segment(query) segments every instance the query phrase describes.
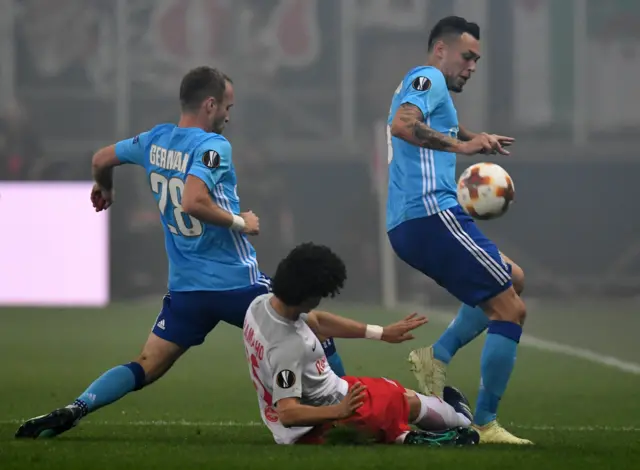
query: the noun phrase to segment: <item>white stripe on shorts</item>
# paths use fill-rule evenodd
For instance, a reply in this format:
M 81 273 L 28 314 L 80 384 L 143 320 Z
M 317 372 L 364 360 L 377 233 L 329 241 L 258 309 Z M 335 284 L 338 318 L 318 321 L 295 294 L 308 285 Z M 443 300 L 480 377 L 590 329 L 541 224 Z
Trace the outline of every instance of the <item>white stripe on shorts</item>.
M 268 281 L 264 279 L 262 279 L 257 281 L 257 284 L 261 285 L 267 288 L 270 293 L 271 291 L 271 283 Z
M 510 279 L 510 275 L 503 266 L 491 257 L 488 253 L 475 243 L 475 241 L 464 231 L 456 218 L 448 209 L 438 214 L 445 225 L 456 239 L 474 256 L 479 263 L 483 265 L 496 280 L 502 285 L 508 283 Z

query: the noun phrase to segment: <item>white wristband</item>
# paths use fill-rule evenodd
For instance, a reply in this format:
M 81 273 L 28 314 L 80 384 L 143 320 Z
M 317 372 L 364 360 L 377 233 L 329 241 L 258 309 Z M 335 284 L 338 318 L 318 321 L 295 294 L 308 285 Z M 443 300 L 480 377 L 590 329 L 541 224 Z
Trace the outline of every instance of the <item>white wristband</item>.
M 383 327 L 378 325 L 368 325 L 366 326 L 365 337 L 366 339 L 370 339 L 381 340 L 383 332 Z
M 237 231 L 239 232 L 244 230 L 245 226 L 245 222 L 243 218 L 239 216 L 234 214 L 233 217 L 233 221 L 231 226 L 231 230 Z

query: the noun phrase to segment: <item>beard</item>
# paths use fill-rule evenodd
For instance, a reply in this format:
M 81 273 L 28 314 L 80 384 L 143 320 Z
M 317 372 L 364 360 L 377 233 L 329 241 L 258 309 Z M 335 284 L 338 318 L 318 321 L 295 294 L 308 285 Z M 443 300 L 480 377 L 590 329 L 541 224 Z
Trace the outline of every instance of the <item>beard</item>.
M 224 120 L 219 122 L 214 122 L 212 126 L 212 131 L 218 134 L 222 134 L 226 125 L 226 123 Z
M 447 85 L 448 90 L 454 93 L 461 93 L 468 80 L 466 80 L 458 76 L 453 78 L 448 78 L 446 79 Z

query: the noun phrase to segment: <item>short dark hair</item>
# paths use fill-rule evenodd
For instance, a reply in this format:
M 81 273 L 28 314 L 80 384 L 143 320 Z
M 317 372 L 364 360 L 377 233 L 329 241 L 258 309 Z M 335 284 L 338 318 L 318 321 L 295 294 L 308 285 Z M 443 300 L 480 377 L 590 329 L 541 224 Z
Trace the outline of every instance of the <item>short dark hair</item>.
M 309 242 L 297 246 L 279 263 L 272 281 L 272 290 L 275 296 L 285 304 L 289 306 L 297 306 L 308 300 L 318 298 L 335 297 L 343 287 L 347 276 L 345 264 L 339 256 L 326 246 L 313 244 Z
M 449 16 L 440 20 L 433 28 L 430 33 L 428 41 L 428 49 L 431 51 L 436 42 L 448 36 L 460 36 L 466 32 L 478 40 L 480 39 L 480 28 L 478 24 L 470 22 L 463 18 L 458 16 Z
M 216 69 L 206 66 L 202 66 L 190 70 L 183 78 L 180 87 L 180 100 L 182 111 L 192 111 L 197 110 L 204 100 L 212 95 L 218 102 L 222 102 L 227 82 L 232 83 L 231 79 L 227 75 Z

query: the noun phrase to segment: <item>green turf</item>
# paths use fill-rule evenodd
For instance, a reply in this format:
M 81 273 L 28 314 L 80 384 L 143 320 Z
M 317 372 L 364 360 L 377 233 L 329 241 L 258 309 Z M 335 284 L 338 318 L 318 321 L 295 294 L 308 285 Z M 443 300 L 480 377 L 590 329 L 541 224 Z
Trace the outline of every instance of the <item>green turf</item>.
M 205 345 L 188 353 L 169 375 L 156 384 L 88 417 L 78 428 L 52 441 L 17 441 L 13 439 L 18 420 L 47 412 L 74 399 L 94 378 L 112 366 L 131 360 L 138 352 L 157 313 L 157 305 L 129 305 L 100 310 L 0 310 L 0 355 L 3 367 L 0 383 L 0 469 L 62 468 L 106 468 L 115 469 L 170 468 L 191 469 L 199 465 L 220 469 L 405 468 L 516 468 L 632 468 L 640 459 L 640 377 L 573 358 L 522 347 L 511 385 L 500 409 L 503 423 L 513 423 L 512 430 L 537 442 L 533 449 L 481 446 L 475 449 L 439 450 L 394 446 L 356 447 L 283 447 L 274 445 L 268 432 L 260 426 L 241 425 L 259 420 L 255 392 L 250 382 L 239 331 L 224 325 L 214 332 Z M 404 360 L 412 344 L 389 345 L 363 340 L 340 341 L 338 345 L 349 374 L 393 377 L 410 387 L 415 385 Z M 451 381 L 476 398 L 481 340 L 461 352 L 450 369 Z M 383 312 L 353 308 L 343 313 L 383 325 L 399 316 Z M 444 326 L 433 323 L 419 332 L 415 344 L 425 344 L 434 339 Z

